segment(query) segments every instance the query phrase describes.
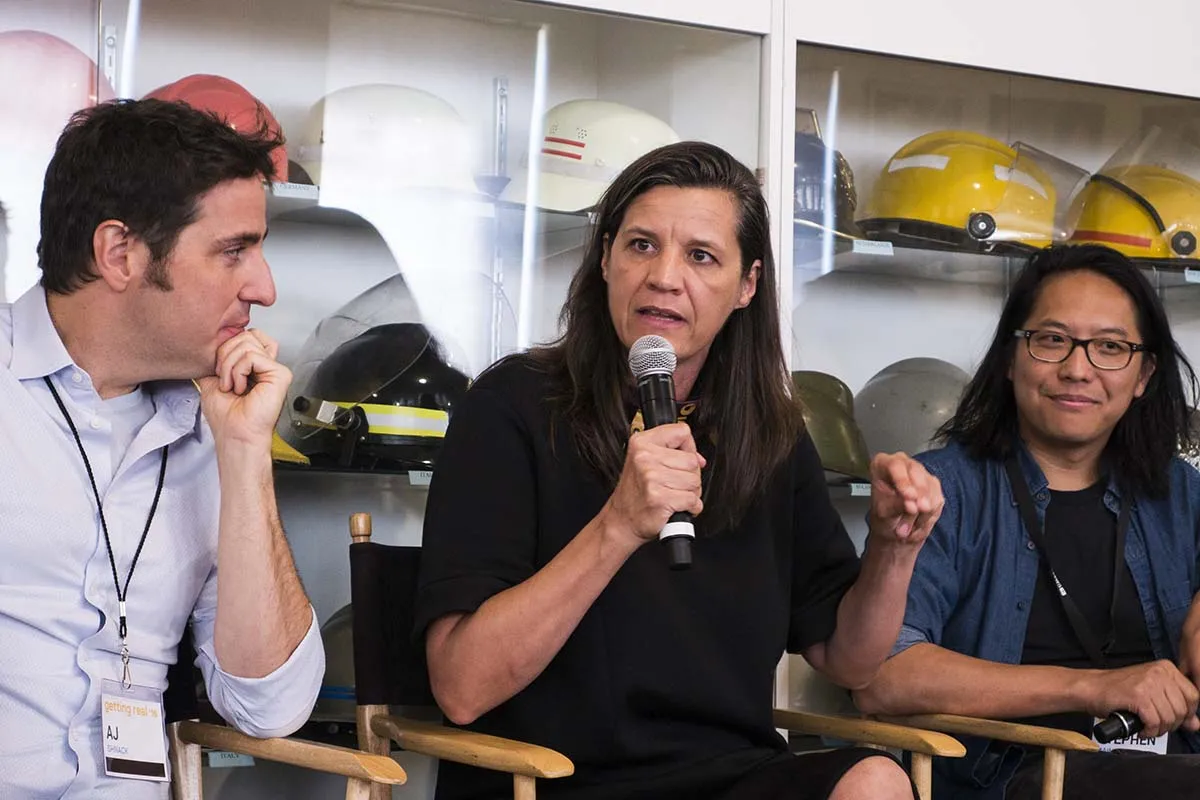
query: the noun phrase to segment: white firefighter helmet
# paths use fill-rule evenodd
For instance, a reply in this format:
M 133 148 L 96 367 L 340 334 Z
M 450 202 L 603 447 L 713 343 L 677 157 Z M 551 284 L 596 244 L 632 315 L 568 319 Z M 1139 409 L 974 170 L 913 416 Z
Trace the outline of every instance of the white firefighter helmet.
M 871 454 L 882 452 L 901 452 L 913 454 L 929 449 L 938 428 L 953 416 L 970 376 L 955 365 L 935 358 L 910 358 L 893 363 L 874 375 L 856 395 L 854 400 L 855 416 Z
M 546 112 L 541 150 L 536 160 L 528 156 L 523 161 L 523 167 L 500 195 L 502 200 L 522 204 L 528 203 L 530 174 L 536 178 L 536 206 L 548 210 L 577 213 L 595 206 L 610 183 L 624 168 L 641 156 L 657 148 L 681 140 L 674 130 L 663 121 L 641 110 L 610 101 L 578 99 L 559 104 Z
M 358 190 L 390 191 L 398 189 L 442 189 L 477 194 L 473 176 L 473 144 L 468 124 L 448 102 L 428 92 L 408 86 L 376 83 L 345 87 L 329 93 L 313 106 L 297 149 L 297 161 L 313 181 L 326 189 L 332 183 L 349 193 Z

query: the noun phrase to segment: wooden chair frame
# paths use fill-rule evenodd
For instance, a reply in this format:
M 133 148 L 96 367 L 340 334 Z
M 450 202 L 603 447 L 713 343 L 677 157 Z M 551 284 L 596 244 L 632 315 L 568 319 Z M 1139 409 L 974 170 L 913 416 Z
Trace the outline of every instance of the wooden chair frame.
M 226 726 L 192 721 L 175 722 L 169 726 L 173 800 L 200 800 L 201 796 L 201 747 L 233 752 L 347 777 L 346 800 L 388 800 L 393 785 L 402 785 L 408 776 L 390 754 L 393 742 L 405 751 L 512 774 L 514 800 L 536 800 L 536 781 L 571 776 L 575 767 L 566 756 L 544 747 L 392 715 L 387 705 L 358 705 L 356 710 L 359 750 L 293 738 L 256 739 Z M 871 747 L 897 749 L 912 753 L 911 776 L 922 800 L 931 800 L 931 759 L 936 756 L 958 758 L 966 754 L 964 746 L 946 733 L 896 722 L 776 709 L 773 714 L 775 726 L 794 732 L 831 737 Z M 352 542 L 369 542 L 372 531 L 370 514 L 358 513 L 349 518 Z
M 918 726 L 929 730 L 958 735 L 981 737 L 1045 750 L 1042 790 L 1042 800 L 1061 800 L 1065 777 L 1065 755 L 1067 751 L 1099 752 L 1099 744 L 1076 732 L 1009 722 L 946 714 L 926 714 L 927 715 L 879 716 L 881 720 L 891 721 L 897 724 Z

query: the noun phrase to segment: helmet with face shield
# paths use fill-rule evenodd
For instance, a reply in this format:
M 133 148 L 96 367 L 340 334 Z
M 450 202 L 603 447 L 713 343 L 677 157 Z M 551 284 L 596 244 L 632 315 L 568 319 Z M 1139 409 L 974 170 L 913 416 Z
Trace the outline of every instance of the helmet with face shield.
M 926 134 L 906 144 L 889 159 L 875 183 L 858 220 L 867 236 L 893 241 L 904 246 L 1008 254 L 1025 254 L 1065 238 L 1063 221 L 1071 197 L 1086 178 L 1086 171 L 1020 141 L 1012 146 L 972 131 L 940 131 Z
M 1197 243 L 1200 232 L 1200 131 L 1182 126 L 1169 129 L 1159 126 L 1152 126 L 1138 132 L 1120 148 L 1090 180 L 1073 205 L 1071 241 L 1106 245 L 1134 259 L 1153 261 L 1200 260 Z
M 407 471 L 433 470 L 453 409 L 466 393 L 470 378 L 461 358 L 451 353 L 448 342 L 424 324 L 400 274 L 376 285 L 321 322 L 304 346 L 297 363 L 284 436 L 316 466 Z

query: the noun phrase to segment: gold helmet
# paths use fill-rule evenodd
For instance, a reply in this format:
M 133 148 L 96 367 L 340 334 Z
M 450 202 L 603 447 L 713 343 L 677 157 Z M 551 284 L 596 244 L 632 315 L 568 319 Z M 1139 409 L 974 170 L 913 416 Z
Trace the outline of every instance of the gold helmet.
M 1043 155 L 1025 145 L 1014 147 L 975 132 L 950 130 L 929 133 L 907 143 L 888 160 L 868 197 L 858 223 L 869 236 L 917 246 L 988 251 L 1021 250 L 1044 247 L 1054 239 L 1057 193 L 1054 179 L 1032 154 Z

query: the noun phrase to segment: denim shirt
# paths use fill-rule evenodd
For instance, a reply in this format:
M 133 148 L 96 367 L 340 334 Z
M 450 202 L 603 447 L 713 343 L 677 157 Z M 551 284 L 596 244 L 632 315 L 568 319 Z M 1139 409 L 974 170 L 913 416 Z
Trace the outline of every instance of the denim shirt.
M 971 657 L 1019 665 L 1041 560 L 1025 528 L 1002 461 L 973 459 L 960 444 L 917 455 L 917 459 L 941 482 L 945 503 L 941 517 L 919 553 L 908 593 L 905 619 L 892 655 L 926 641 Z M 1197 534 L 1200 523 L 1200 473 L 1177 457 L 1170 465 L 1169 496 L 1156 500 L 1134 496 L 1125 555 L 1145 616 L 1149 638 L 1156 658 L 1177 660 L 1182 627 L 1198 587 Z M 1003 798 L 1003 788 L 1021 761 L 1022 750 L 977 739 L 964 742 L 969 751 L 964 759 L 937 759 L 934 786 L 937 800 Z M 1042 523 L 1050 498 L 1047 478 L 1022 444 L 1018 459 Z M 1124 499 L 1114 480 L 1104 493 L 1104 505 L 1116 516 Z M 1192 752 L 1200 752 L 1200 739 L 1185 735 Z

